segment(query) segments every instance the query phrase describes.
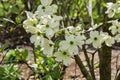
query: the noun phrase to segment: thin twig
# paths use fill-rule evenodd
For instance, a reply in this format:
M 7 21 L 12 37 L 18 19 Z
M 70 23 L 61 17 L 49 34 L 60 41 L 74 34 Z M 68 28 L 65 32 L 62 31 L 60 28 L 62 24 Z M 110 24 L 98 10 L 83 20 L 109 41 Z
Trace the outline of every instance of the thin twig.
M 0 64 L 2 64 L 2 62 L 3 62 L 6 55 L 8 51 L 9 50 L 7 50 L 2 58 L 2 61 L 1 59 Z M 2 53 L 3 55 L 3 52 Z
M 90 60 L 88 56 L 87 51 L 85 48 L 85 45 L 83 45 L 83 49 L 84 53 L 87 63 L 89 69 L 93 80 L 96 80 L 95 75 L 94 68 L 95 67 L 91 66 L 95 64 L 93 63 L 94 64 L 90 64 Z M 92 55 L 93 60 L 94 60 L 94 55 Z M 95 61 L 93 61 L 93 62 L 94 62 Z
M 83 75 L 86 79 L 87 80 L 93 80 L 91 76 L 84 65 L 81 59 L 78 55 L 74 55 L 76 63 L 79 67 Z

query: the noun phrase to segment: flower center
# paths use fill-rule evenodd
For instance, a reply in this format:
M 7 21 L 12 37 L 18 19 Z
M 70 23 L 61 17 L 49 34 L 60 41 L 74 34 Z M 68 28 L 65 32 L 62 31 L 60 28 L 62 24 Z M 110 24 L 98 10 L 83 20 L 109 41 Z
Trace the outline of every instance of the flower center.
M 67 53 L 68 52 L 63 52 L 63 55 L 66 55 Z
M 73 45 L 75 43 L 72 41 L 70 41 L 70 45 Z
M 114 12 L 113 8 L 111 11 L 112 12 Z
M 115 28 L 118 29 L 118 26 Z
M 40 35 L 40 32 L 37 32 L 37 35 Z
M 97 37 L 95 37 L 94 39 L 96 42 L 97 38 Z
M 84 33 L 80 33 L 81 37 L 83 34 Z
M 49 44 L 50 47 L 52 47 L 52 44 Z
M 47 23 L 46 28 L 49 28 L 49 25 Z
M 45 7 L 43 5 L 42 9 L 45 10 Z

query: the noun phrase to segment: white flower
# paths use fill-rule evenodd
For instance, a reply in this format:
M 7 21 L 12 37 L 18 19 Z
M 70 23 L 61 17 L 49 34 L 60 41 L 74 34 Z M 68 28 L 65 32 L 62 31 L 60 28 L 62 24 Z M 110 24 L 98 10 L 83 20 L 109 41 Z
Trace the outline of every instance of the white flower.
M 116 5 L 111 2 L 107 3 L 107 6 L 105 6 L 109 9 L 107 9 L 106 14 L 108 14 L 108 17 L 111 18 L 114 16 L 116 10 L 114 9 L 116 9 Z
M 112 21 L 112 26 L 109 27 L 109 30 L 111 30 L 111 32 L 113 35 L 117 33 L 117 32 L 120 33 L 120 22 L 117 21 L 119 20 L 116 20 Z
M 81 36 L 77 36 L 76 35 L 75 40 L 78 46 L 82 49 L 82 45 L 85 43 L 84 40 L 85 38 L 86 40 L 86 37 L 82 35 Z
M 41 5 L 38 6 L 37 11 L 35 13 L 38 16 L 39 19 L 41 16 L 43 16 L 43 15 L 51 15 L 57 12 L 57 9 L 58 8 L 57 5 L 54 4 L 53 5 L 50 4 L 52 3 L 52 0 L 41 0 Z M 51 5 L 51 6 L 50 5 Z
M 102 38 L 102 44 L 104 41 L 106 45 L 111 47 L 113 43 L 114 45 L 115 41 L 114 38 L 109 35 L 107 34 L 109 33 L 104 32 L 100 32 L 100 34 Z
M 39 23 L 42 24 L 41 27 L 41 32 L 46 34 L 46 35 L 49 39 L 53 37 L 56 32 L 59 31 L 59 26 L 60 20 L 63 18 L 60 16 L 52 16 L 54 17 L 47 16 L 49 17 L 45 16 L 47 17 L 42 18 L 43 20 Z
M 52 56 L 54 47 L 54 43 L 52 41 L 45 38 L 42 40 L 42 42 L 41 46 L 44 54 L 49 57 Z
M 114 13 L 120 13 L 120 3 L 114 3 L 114 4 L 111 2 L 107 3 L 107 7 L 106 5 L 107 9 L 106 14 L 108 14 L 108 17 L 111 18 L 116 14 Z
M 42 39 L 43 41 L 43 37 L 39 35 L 35 34 L 36 35 L 32 35 L 30 38 L 31 43 L 34 43 L 35 47 L 42 45 L 41 44 Z
M 115 42 L 114 38 L 110 36 L 105 40 L 106 45 L 110 47 L 113 46 L 111 45 L 115 43 Z
M 73 55 L 74 54 L 78 54 L 79 50 L 78 47 L 77 40 L 76 40 L 74 35 L 68 35 L 70 36 L 65 36 L 65 40 L 61 41 L 59 44 L 60 51 L 61 50 L 68 50 L 69 53 Z
M 29 12 L 26 11 L 27 17 L 27 19 L 23 22 L 23 26 L 27 32 L 33 33 L 33 34 L 38 32 L 40 30 L 36 29 L 36 26 L 38 22 L 38 21 L 36 17 L 33 13 Z
M 45 6 L 49 6 L 52 2 L 52 0 L 40 0 L 42 5 Z
M 113 3 L 112 2 L 108 2 L 106 6 L 108 8 L 112 7 Z
M 97 48 L 101 48 L 101 39 L 102 39 L 98 31 L 91 31 L 90 34 L 90 39 L 89 39 L 85 42 L 88 44 L 92 43 L 93 45 L 93 47 Z
M 118 34 L 115 36 L 115 40 L 118 42 L 120 42 L 120 34 Z
M 74 34 L 78 36 L 82 39 L 80 40 L 85 40 L 86 38 L 84 34 L 84 30 L 82 31 L 77 32 Z
M 54 4 L 50 6 L 47 6 L 45 10 L 45 14 L 47 14 L 51 15 L 57 12 L 58 7 L 56 7 L 58 6 Z
M 48 24 L 44 25 L 41 25 L 41 29 L 42 33 L 46 33 L 45 34 L 49 39 L 53 37 L 55 33 L 54 29 Z
M 44 10 L 42 9 L 43 7 L 44 6 L 40 5 L 37 7 L 37 11 L 35 11 L 35 15 L 36 14 L 38 19 L 42 16 L 44 15 Z
M 50 15 L 44 15 L 40 17 L 40 22 L 38 23 L 42 24 L 46 24 L 52 19 Z
M 67 66 L 71 64 L 72 62 L 71 56 L 67 50 L 63 51 L 65 50 L 61 51 L 60 51 L 56 53 L 55 54 L 55 58 L 56 56 L 55 60 L 59 62 L 63 62 L 63 64 Z
M 115 4 L 119 6 L 118 7 L 116 10 L 116 13 L 120 13 L 120 1 L 119 1 Z

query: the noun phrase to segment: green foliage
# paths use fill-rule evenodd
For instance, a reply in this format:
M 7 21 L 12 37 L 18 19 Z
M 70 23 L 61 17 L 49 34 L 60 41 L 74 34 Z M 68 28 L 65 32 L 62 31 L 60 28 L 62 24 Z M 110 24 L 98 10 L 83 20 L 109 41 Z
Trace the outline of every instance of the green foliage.
M 37 49 L 36 47 L 35 54 L 36 58 L 34 59 L 36 59 L 36 63 L 38 66 L 37 70 L 36 70 L 39 75 L 38 77 L 39 77 L 46 80 L 55 80 L 62 79 L 63 78 L 62 74 L 63 72 L 61 67 L 63 66 L 59 66 L 61 65 L 57 62 L 55 60 L 53 57 L 48 57 L 44 54 L 41 52 L 40 47 L 38 47 Z M 43 76 L 40 76 L 41 75 Z
M 19 77 L 18 77 L 20 72 L 19 69 L 16 68 L 13 64 L 9 64 L 9 65 L 0 66 L 0 80 L 20 80 Z
M 18 49 L 12 50 L 14 49 L 9 50 L 9 51 L 6 55 L 4 61 L 5 59 L 5 62 L 9 63 L 16 62 L 14 63 L 21 62 L 25 62 L 27 60 L 28 56 L 28 50 L 24 49 L 20 48 L 22 49 Z
M 23 10 L 25 6 L 22 1 L 23 0 L 5 0 L 7 1 L 1 0 L 0 3 L 0 13 L 1 11 L 0 16 L 6 16 L 10 14 L 19 14 L 19 12 Z

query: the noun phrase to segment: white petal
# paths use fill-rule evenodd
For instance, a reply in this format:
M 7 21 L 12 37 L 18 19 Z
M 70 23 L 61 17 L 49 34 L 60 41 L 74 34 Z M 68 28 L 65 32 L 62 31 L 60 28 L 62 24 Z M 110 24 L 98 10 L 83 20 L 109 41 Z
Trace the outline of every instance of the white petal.
M 115 40 L 118 42 L 120 42 L 120 34 L 118 34 L 115 36 Z
M 111 45 L 115 43 L 114 38 L 110 37 L 111 38 L 108 38 L 105 42 L 107 46 L 113 46 Z
M 107 8 L 108 6 L 108 8 L 112 6 L 114 4 L 112 2 L 108 2 L 106 6 Z
M 113 17 L 115 13 L 114 12 L 110 12 L 108 15 L 109 18 L 112 18 Z
M 49 38 L 53 37 L 55 32 L 51 29 L 50 28 L 46 30 L 46 36 Z
M 90 33 L 90 37 L 92 37 L 93 38 L 98 36 L 99 35 L 98 31 L 91 31 Z
M 73 62 L 72 61 L 70 57 L 67 57 L 63 59 L 63 61 L 64 65 L 68 66 L 69 65 Z
M 93 40 L 91 38 L 87 40 L 86 43 L 88 44 L 92 43 Z
M 61 50 L 67 50 L 69 46 L 69 43 L 66 41 L 61 41 L 59 44 L 60 51 Z
M 52 2 L 52 0 L 41 0 L 41 4 L 44 6 L 47 6 L 51 4 Z
M 94 48 L 101 48 L 101 43 L 99 42 L 94 42 L 93 45 Z
M 68 50 L 71 56 L 72 55 L 74 54 L 77 55 L 79 51 L 77 46 L 71 46 L 71 48 L 70 46 Z

